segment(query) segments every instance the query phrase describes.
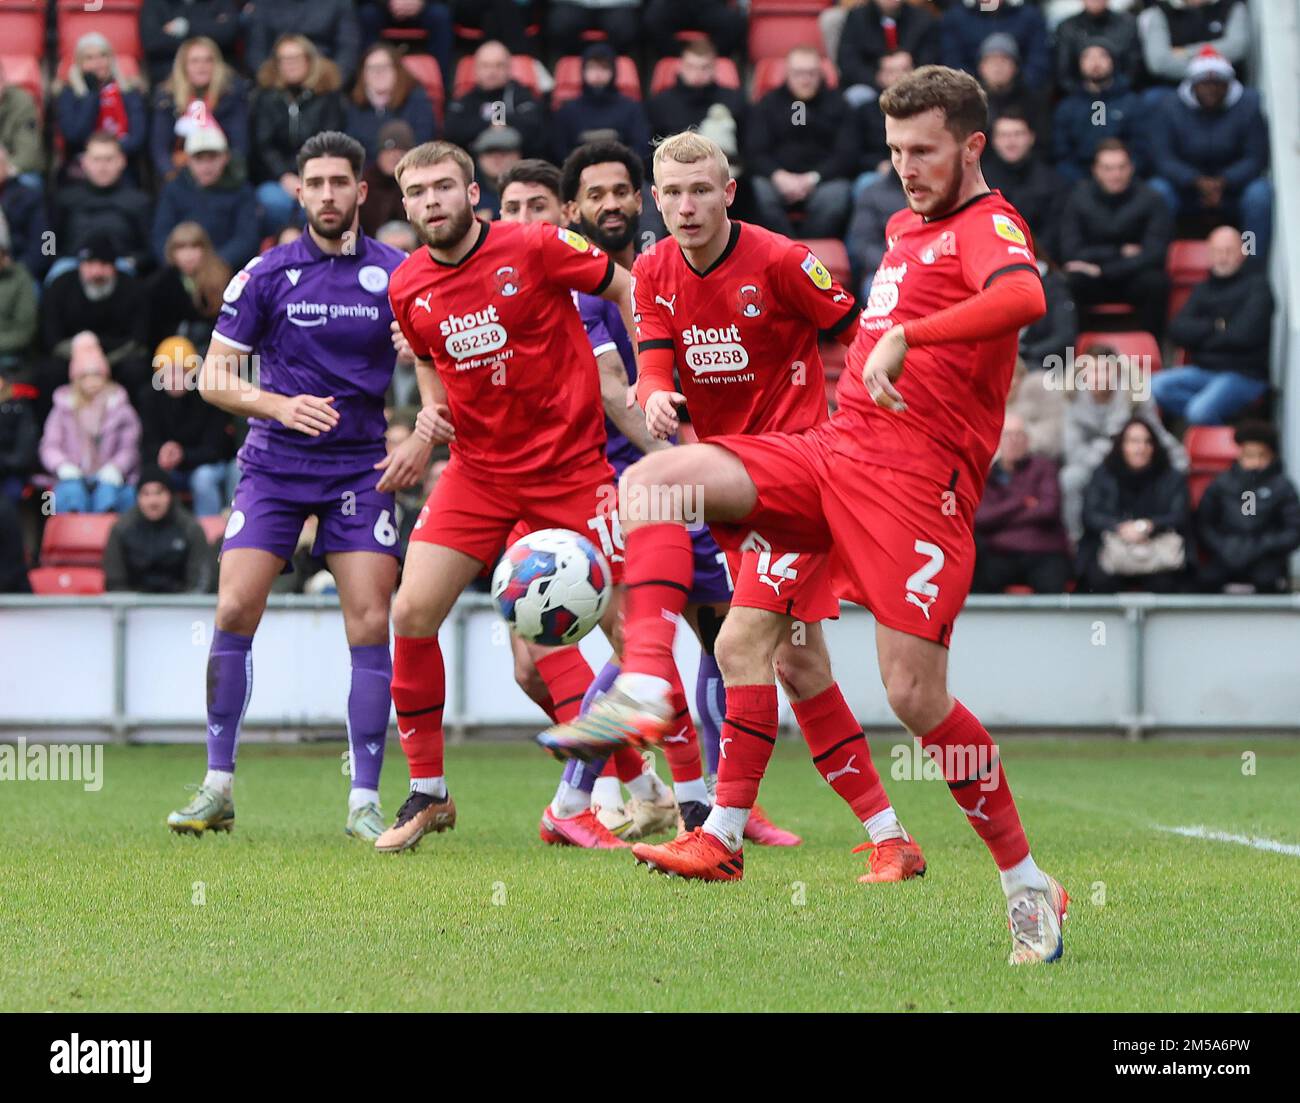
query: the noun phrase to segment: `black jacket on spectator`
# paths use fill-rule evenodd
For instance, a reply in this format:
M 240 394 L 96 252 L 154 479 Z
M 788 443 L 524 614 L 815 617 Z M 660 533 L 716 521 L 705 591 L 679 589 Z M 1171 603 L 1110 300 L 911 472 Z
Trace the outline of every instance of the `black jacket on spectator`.
M 891 154 L 886 141 L 885 128 L 885 117 L 880 108 L 878 100 L 873 100 L 855 108 L 854 113 L 858 137 L 858 159 L 855 172 L 875 172 L 880 162 L 891 160 Z
M 1061 88 L 1069 88 L 1078 82 L 1078 61 L 1085 45 L 1092 39 L 1104 38 L 1110 46 L 1116 73 L 1121 74 L 1131 82 L 1137 80 L 1141 73 L 1141 48 L 1136 19 L 1132 13 L 1107 10 L 1095 17 L 1084 11 L 1062 21 L 1055 30 L 1057 82 Z
M 1067 348 L 1073 344 L 1078 332 L 1077 310 L 1066 279 L 1059 270 L 1046 266 L 1040 261 L 1039 265 L 1047 309 L 1043 316 L 1022 330 L 1019 337 L 1019 353 L 1029 370 L 1046 369 L 1046 357 L 1053 355 L 1065 357 Z
M 754 175 L 769 176 L 778 169 L 799 173 L 816 171 L 826 180 L 850 177 L 857 166 L 859 144 L 853 111 L 840 93 L 823 85 L 811 100 L 805 101 L 803 124 L 796 126 L 794 108 L 796 102 L 785 85 L 774 89 L 762 97 L 753 108 L 746 166 Z
M 990 188 L 999 190 L 1027 221 L 1036 247 L 1051 255 L 1055 253 L 1057 215 L 1061 207 L 1060 198 L 1066 187 L 1059 175 L 1037 155 L 1037 148 L 1018 163 L 1005 162 L 989 145 L 983 154 L 981 165 L 985 179 Z
M 1125 191 L 1114 195 L 1104 192 L 1094 179 L 1079 182 L 1071 192 L 1060 217 L 1058 247 L 1059 261 L 1081 260 L 1100 265 L 1103 278 L 1125 278 L 1145 268 L 1163 270 L 1172 232 L 1172 217 L 1166 203 L 1154 190 L 1135 180 Z M 1121 246 L 1137 242 L 1142 248 L 1138 256 L 1128 257 L 1121 256 Z
M 1187 349 L 1189 362 L 1210 371 L 1231 371 L 1265 381 L 1269 379 L 1269 355 L 1274 303 L 1267 275 L 1245 265 L 1232 276 L 1224 278 L 1212 274 L 1195 287 L 1183 307 L 1170 323 L 1169 336 L 1177 344 Z
M 156 523 L 146 520 L 137 505 L 122 515 L 110 531 L 103 558 L 107 591 L 131 591 L 145 593 L 200 593 L 208 591 L 210 577 L 210 558 L 203 529 L 191 514 L 173 501 L 169 511 Z
M 0 493 L 0 593 L 30 593 L 31 589 L 27 574 L 27 568 L 19 514 L 12 502 L 4 495 Z
M 613 130 L 618 140 L 644 159 L 650 156 L 650 133 L 642 104 L 619 92 L 612 82 L 604 88 L 592 89 L 584 83 L 581 95 L 563 104 L 553 115 L 550 127 L 555 163 L 561 164 L 570 151 L 587 140 L 584 136 L 592 131 Z
M 1079 546 L 1080 574 L 1084 572 L 1100 551 L 1102 533 L 1128 520 L 1149 519 L 1154 525 L 1154 535 L 1173 530 L 1183 536 L 1186 543 L 1188 561 L 1193 562 L 1190 500 L 1186 480 L 1182 473 L 1167 465 L 1160 471 L 1150 470 L 1139 475 L 1125 468 L 1121 473 L 1108 459 L 1097 467 L 1085 491 L 1083 507 L 1084 534 Z
M 679 80 L 675 84 L 650 98 L 646 104 L 649 125 L 652 138 L 669 136 L 698 126 L 714 103 L 720 103 L 727 109 L 737 123 L 737 137 L 741 151 L 745 148 L 749 107 L 743 93 L 738 89 L 725 88 L 715 83 L 699 87 L 689 87 Z
M 449 101 L 446 108 L 444 135 L 446 139 L 468 150 L 479 133 L 495 122 L 516 129 L 521 135 L 523 156 L 549 158 L 552 154 L 545 134 L 545 114 L 543 106 L 528 88 L 512 79 L 504 88 L 489 93 L 475 88 L 462 97 Z M 498 102 L 504 106 L 503 118 L 493 120 L 494 106 Z
M 176 335 L 183 336 L 192 342 L 200 355 L 205 354 L 215 322 L 215 317 L 205 317 L 200 312 L 178 269 L 165 265 L 150 275 L 145 284 L 145 294 L 147 318 L 141 340 L 145 348 L 152 353 L 164 339 Z
M 35 420 L 29 401 L 22 399 L 11 398 L 0 401 L 0 483 L 10 477 L 17 477 L 24 480 L 35 470 L 39 437 Z
M 53 222 L 59 256 L 75 256 L 78 249 L 93 233 L 106 233 L 111 239 L 118 258 L 129 257 L 140 267 L 152 264 L 152 250 L 150 240 L 152 220 L 152 204 L 148 195 L 122 177 L 113 187 L 101 188 L 84 181 L 67 185 L 56 190 L 54 198 Z
M 146 313 L 142 282 L 118 272 L 115 288 L 108 297 L 94 302 L 87 298 L 82 287 L 78 270 L 74 268 L 55 279 L 45 290 L 41 304 L 43 346 L 49 351 L 61 353 L 66 363 L 66 342 L 84 329 L 95 333 L 111 363 L 117 365 L 117 356 L 130 347 L 135 351 Z M 114 370 L 114 378 L 125 383 Z
M 150 154 L 154 169 L 161 181 L 175 174 L 178 159 L 183 162 L 183 153 L 178 157 L 184 141 L 174 132 L 179 113 L 185 111 L 188 105 L 176 105 L 170 93 L 160 87 L 154 96 L 150 137 Z M 225 134 L 231 153 L 246 164 L 249 150 L 249 91 L 247 82 L 240 76 L 214 107 L 212 116 Z
M 890 51 L 886 39 L 880 11 L 871 0 L 850 9 L 843 25 L 837 59 L 842 86 L 865 85 L 874 87 L 881 56 Z M 939 22 L 927 12 L 905 3 L 896 16 L 897 48 L 911 53 L 915 67 L 939 61 Z
M 1130 153 L 1138 176 L 1145 175 L 1149 160 L 1146 146 L 1147 120 L 1143 115 L 1141 101 L 1125 78 L 1117 75 L 1106 88 L 1094 91 L 1077 88 L 1058 102 L 1053 119 L 1052 147 L 1056 164 L 1074 181 L 1089 175 L 1096 147 L 1103 139 L 1116 138 L 1124 142 Z
M 297 152 L 307 139 L 322 130 L 342 130 L 347 122 L 344 101 L 337 91 L 318 93 L 302 88 L 296 89 L 260 88 L 254 96 L 251 120 L 251 177 L 254 182 L 276 181 L 286 173 L 297 173 Z
M 1200 545 L 1208 554 L 1209 561 L 1201 576 L 1217 588 L 1228 582 L 1253 582 L 1260 591 L 1285 589 L 1288 575 L 1288 556 L 1300 546 L 1300 499 L 1294 485 L 1283 472 L 1280 460 L 1261 470 L 1244 470 L 1237 464 L 1217 477 L 1206 490 L 1197 509 L 1196 518 Z
M 147 383 L 135 395 L 135 406 L 141 421 L 140 453 L 142 464 L 156 464 L 160 447 L 169 440 L 180 444 L 185 454 L 178 469 L 187 473 L 202 465 L 229 460 L 234 454 L 231 416 L 206 401 L 197 390 L 186 390 L 183 395 L 174 396 Z
M 140 36 L 147 63 L 151 83 L 157 85 L 169 76 L 177 49 L 186 39 L 201 36 L 209 37 L 217 44 L 227 62 L 233 63 L 235 46 L 240 30 L 239 10 L 243 5 L 233 0 L 143 0 L 140 15 Z M 175 19 L 184 19 L 188 25 L 183 33 L 176 35 L 169 34 L 163 29 Z
M 353 0 L 258 0 L 252 7 L 245 42 L 245 67 L 254 74 L 270 54 L 275 42 L 281 35 L 291 33 L 301 34 L 309 38 L 322 54 L 337 65 L 344 83 L 349 85 L 358 65 L 360 49 L 360 31 Z
M 41 195 L 34 189 L 26 186 L 16 178 L 0 181 L 0 208 L 10 232 L 11 256 L 38 280 L 48 268 L 53 259 L 42 252 L 43 235 L 47 229 L 45 209 Z
M 208 234 L 218 255 L 234 270 L 241 268 L 257 251 L 259 243 L 255 194 L 244 178 L 242 166 L 227 164 L 226 172 L 211 187 L 201 188 L 187 167 L 161 189 L 154 218 L 152 236 L 153 251 L 158 263 L 165 263 L 165 246 L 168 235 L 181 222 L 191 220 L 199 223 Z

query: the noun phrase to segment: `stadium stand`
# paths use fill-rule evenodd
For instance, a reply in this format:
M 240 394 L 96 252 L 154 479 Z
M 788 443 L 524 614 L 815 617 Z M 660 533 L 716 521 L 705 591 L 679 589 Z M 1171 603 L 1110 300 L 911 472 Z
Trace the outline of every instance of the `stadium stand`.
M 553 110 L 578 97 L 582 89 L 582 57 L 575 55 L 561 57 L 557 62 L 554 73 L 555 85 L 551 99 L 551 106 Z M 614 84 L 617 91 L 634 100 L 640 101 L 642 97 L 641 83 L 636 63 L 632 57 L 619 56 L 616 61 Z

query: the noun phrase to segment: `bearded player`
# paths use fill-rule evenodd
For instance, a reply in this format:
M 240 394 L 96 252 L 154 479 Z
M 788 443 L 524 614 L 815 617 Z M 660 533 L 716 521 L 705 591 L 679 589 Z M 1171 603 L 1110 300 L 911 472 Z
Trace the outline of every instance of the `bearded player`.
M 227 286 L 200 380 L 204 399 L 229 412 L 250 417 L 250 430 L 239 456 L 241 473 L 222 547 L 215 629 L 207 666 L 207 773 L 192 802 L 168 816 L 168 825 L 179 834 L 231 829 L 234 821 L 233 788 L 237 742 L 252 689 L 252 644 L 272 583 L 287 568 L 307 516 L 315 514 L 319 523 L 313 554 L 323 555 L 338 587 L 353 672 L 347 710 L 352 784 L 346 830 L 352 836 L 372 843 L 384 829 L 378 787 L 390 711 L 388 616 L 399 556 L 393 492 L 421 481 L 432 447 L 414 437 L 386 457 L 384 399 L 394 368 L 388 284 L 405 255 L 362 234 L 357 213 L 366 196 L 363 146 L 345 133 L 322 132 L 309 139 L 298 153 L 299 197 L 309 225 L 303 237 L 250 260 Z M 247 363 L 251 352 L 259 365 L 257 383 L 233 367 Z
M 655 153 L 655 196 L 672 237 L 638 258 L 633 268 L 641 371 L 638 388 L 648 395 L 664 389 L 689 404 L 693 426 L 702 441 L 719 435 L 807 429 L 827 419 L 824 371 L 818 347 L 819 331 L 850 344 L 858 331 L 857 305 L 806 247 L 759 227 L 727 218 L 735 188 L 724 153 L 710 140 L 689 131 L 664 140 Z M 733 721 L 736 705 L 771 714 L 758 739 L 776 728 L 776 679 L 782 683 L 819 770 L 864 825 L 869 837 L 869 881 L 901 881 L 925 873 L 923 852 L 902 828 L 871 761 L 866 739 L 833 678 L 820 621 L 838 615 L 839 602 L 831 589 L 826 556 L 806 551 L 779 527 L 711 525 L 728 556 L 735 593 L 717 645 L 726 639 L 732 668 L 746 671 L 741 690 L 727 689 L 727 719 Z M 627 688 L 645 684 L 634 670 L 632 680 L 618 679 L 601 707 L 605 720 L 622 710 L 635 717 L 643 697 Z M 624 513 L 636 519 L 639 505 L 665 484 L 653 480 L 624 482 Z M 588 735 L 581 721 L 545 734 L 542 743 L 562 750 L 582 747 Z M 735 796 L 724 784 L 735 734 L 723 726 L 718 802 L 733 805 Z M 628 589 L 628 609 L 643 603 L 644 590 L 657 605 L 657 574 L 635 577 Z M 744 838 L 755 801 L 750 798 L 737 833 Z M 679 367 L 684 394 L 672 391 L 674 361 Z M 716 805 L 706 822 L 717 822 Z
M 1027 228 L 1014 208 L 986 185 L 979 167 L 988 115 L 986 95 L 972 76 L 941 66 L 925 66 L 881 94 L 888 144 L 909 205 L 886 224 L 887 246 L 838 390 L 839 408 L 829 421 L 805 433 L 718 437 L 706 444 L 649 456 L 627 476 L 633 484 L 702 483 L 709 520 L 784 527 L 795 547 L 829 550 L 837 592 L 874 613 L 880 674 L 893 711 L 938 763 L 959 807 L 992 854 L 1007 901 L 1013 964 L 1058 960 L 1068 896 L 1060 884 L 1037 868 L 994 744 L 981 722 L 947 691 L 947 649 L 974 570 L 973 518 L 1000 434 L 1020 329 L 1043 315 L 1046 307 Z M 636 847 L 634 854 L 661 869 L 696 878 L 739 879 L 740 829 L 770 755 L 775 716 L 755 670 L 732 663 L 727 624 L 717 649 L 728 687 L 729 757 L 723 761 L 714 813 L 701 831 L 663 847 Z M 668 616 L 681 605 L 677 595 L 686 536 L 680 523 L 641 523 L 625 518 L 629 599 L 626 610 L 624 693 L 638 704 L 620 703 L 616 720 L 631 732 L 661 723 Z M 657 435 L 673 430 L 680 396 L 642 364 L 642 392 L 648 425 Z
M 424 243 L 394 274 L 390 295 L 396 321 L 415 358 L 423 407 L 417 419 L 417 434 L 427 440 L 448 440 L 452 457 L 414 527 L 393 612 L 395 638 L 392 693 L 412 788 L 393 826 L 375 842 L 380 851 L 408 850 L 427 832 L 453 827 L 456 814 L 443 771 L 444 666 L 437 633 L 459 594 L 492 562 L 518 524 L 526 531 L 555 527 L 586 533 L 597 516 L 609 524 L 613 506 L 596 365 L 571 293 L 586 292 L 614 301 L 631 324 L 630 278 L 606 253 L 575 232 L 549 224 L 485 223 L 473 218 L 480 194 L 469 154 L 451 143 L 431 141 L 408 152 L 395 169 L 407 216 Z M 574 713 L 592 677 L 589 666 L 572 662 L 575 649 L 560 649 L 564 678 L 554 680 L 547 658 L 558 650 L 529 645 L 556 704 L 567 700 Z

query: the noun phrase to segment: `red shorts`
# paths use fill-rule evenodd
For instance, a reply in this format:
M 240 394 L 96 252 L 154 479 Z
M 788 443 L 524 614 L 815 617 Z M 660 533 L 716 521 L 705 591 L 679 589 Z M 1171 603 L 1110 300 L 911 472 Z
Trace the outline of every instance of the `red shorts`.
M 567 529 L 587 536 L 609 559 L 613 583 L 622 581 L 623 558 L 609 555 L 610 542 L 607 538 L 617 520 L 617 504 L 610 466 L 604 461 L 562 482 L 520 483 L 486 481 L 468 473 L 453 460 L 440 476 L 413 529 L 411 540 L 446 546 L 481 561 L 490 568 L 509 543 L 533 531 L 549 528 Z
M 793 550 L 781 532 L 770 533 L 759 525 L 710 523 L 710 530 L 724 553 L 733 590 L 730 604 L 739 607 L 769 610 L 807 622 L 838 618 L 840 603 L 831 586 L 827 555 Z
M 727 449 L 743 462 L 758 491 L 758 504 L 750 515 L 730 528 L 753 528 L 769 536 L 773 545 L 827 553 L 830 585 L 837 596 L 866 607 L 884 626 L 948 646 L 954 622 L 968 595 L 974 567 L 973 506 L 933 479 L 851 458 L 833 448 L 837 428 L 829 422 L 801 433 L 711 437 L 707 442 Z

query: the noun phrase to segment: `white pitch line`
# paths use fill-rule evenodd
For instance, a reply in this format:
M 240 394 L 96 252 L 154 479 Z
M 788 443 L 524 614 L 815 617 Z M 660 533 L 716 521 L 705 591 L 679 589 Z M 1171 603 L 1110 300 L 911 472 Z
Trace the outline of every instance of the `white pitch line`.
M 1153 825 L 1156 830 L 1193 838 L 1233 843 L 1250 847 L 1254 849 L 1300 857 L 1300 845 L 1284 843 L 1263 837 L 1243 835 L 1211 830 L 1203 826 L 1182 826 L 1170 827 L 1159 825 Z

